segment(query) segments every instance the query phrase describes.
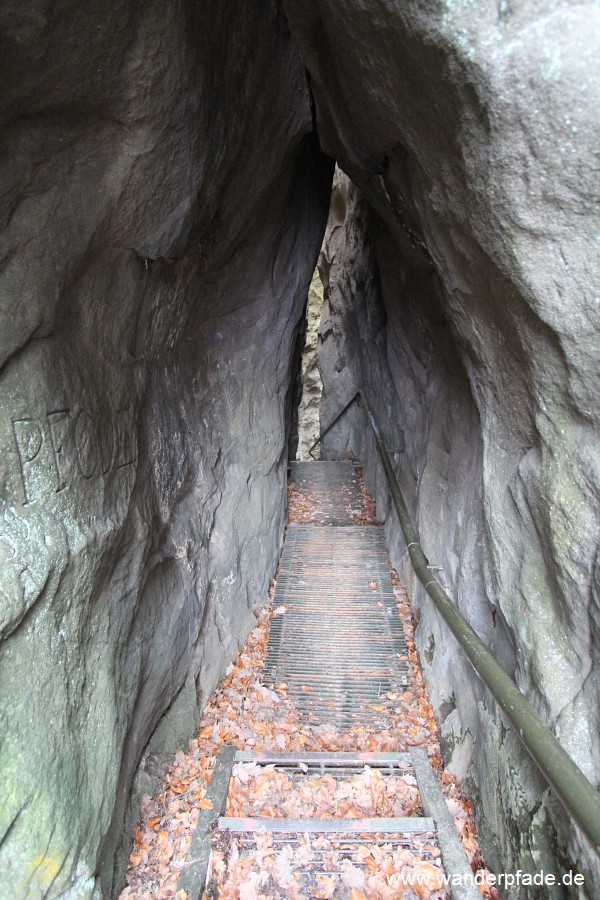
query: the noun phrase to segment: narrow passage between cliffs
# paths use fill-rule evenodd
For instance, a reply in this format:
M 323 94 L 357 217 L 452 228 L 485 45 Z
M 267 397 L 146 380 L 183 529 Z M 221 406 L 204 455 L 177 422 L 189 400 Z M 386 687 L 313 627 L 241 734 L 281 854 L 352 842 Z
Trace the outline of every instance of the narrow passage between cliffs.
M 424 749 L 437 777 L 473 871 L 485 874 L 470 803 L 462 796 L 452 775 L 443 768 L 435 719 L 426 694 L 414 642 L 414 627 L 409 600 L 387 560 L 384 570 L 369 572 L 359 560 L 353 571 L 367 578 L 366 590 L 378 598 L 380 587 L 389 592 L 404 649 L 398 660 L 403 685 L 380 684 L 378 702 L 363 693 L 349 718 L 333 703 L 329 719 L 318 701 L 319 692 L 331 705 L 337 672 L 330 672 L 329 693 L 323 693 L 326 672 L 315 682 L 310 669 L 299 675 L 287 655 L 287 681 L 277 679 L 286 666 L 285 640 L 273 636 L 284 621 L 292 638 L 294 608 L 308 585 L 309 602 L 319 595 L 307 569 L 306 576 L 293 578 L 285 550 L 266 605 L 259 615 L 258 623 L 205 710 L 197 737 L 174 759 L 158 795 L 144 798 L 128 872 L 128 883 L 120 898 L 249 898 L 390 898 L 398 896 L 399 886 L 413 885 L 413 896 L 436 899 L 450 896 L 444 884 L 440 849 L 433 835 L 393 844 L 389 835 L 356 835 L 349 844 L 334 835 L 306 833 L 282 840 L 268 832 L 252 835 L 214 832 L 207 883 L 199 890 L 190 874 L 197 862 L 190 853 L 196 823 L 214 804 L 206 795 L 217 754 L 226 744 L 256 754 L 290 755 L 355 753 L 402 754 L 415 747 Z M 419 816 L 424 812 L 413 770 L 390 774 L 373 763 L 331 773 L 300 762 L 262 765 L 251 759 L 234 764 L 227 796 L 226 816 L 268 820 Z M 365 489 L 359 468 L 349 463 L 295 463 L 288 488 L 289 508 L 287 537 L 325 533 L 328 543 L 320 543 L 323 559 L 332 556 L 332 541 L 358 536 L 357 548 L 379 532 L 373 501 Z M 347 670 L 355 669 L 354 647 L 349 647 Z M 344 666 L 344 643 L 333 655 Z M 363 663 L 370 656 L 365 643 Z M 493 888 L 483 896 L 497 897 Z M 349 555 L 344 567 L 352 568 Z

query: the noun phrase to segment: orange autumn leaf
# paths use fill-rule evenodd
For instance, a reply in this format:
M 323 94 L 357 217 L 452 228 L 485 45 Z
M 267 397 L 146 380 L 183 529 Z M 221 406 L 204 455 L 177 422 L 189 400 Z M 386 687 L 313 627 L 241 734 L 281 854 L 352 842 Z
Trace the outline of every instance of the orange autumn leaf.
M 264 806 L 260 811 L 259 815 L 263 817 L 267 817 L 272 818 L 278 817 L 278 812 L 277 808 L 272 805 Z
M 421 882 L 413 887 L 419 897 L 425 898 L 429 896 L 430 892 L 441 888 L 443 884 L 443 878 L 439 870 L 427 863 L 418 867 L 419 881 Z
M 154 828 L 160 823 L 161 819 L 160 817 L 152 817 L 148 819 L 148 825 L 150 828 Z
M 213 804 L 211 800 L 207 798 L 198 801 L 196 805 L 198 808 L 203 809 L 211 809 L 213 808 Z
M 362 891 L 355 887 L 353 887 L 350 892 L 350 900 L 365 900 L 365 896 Z

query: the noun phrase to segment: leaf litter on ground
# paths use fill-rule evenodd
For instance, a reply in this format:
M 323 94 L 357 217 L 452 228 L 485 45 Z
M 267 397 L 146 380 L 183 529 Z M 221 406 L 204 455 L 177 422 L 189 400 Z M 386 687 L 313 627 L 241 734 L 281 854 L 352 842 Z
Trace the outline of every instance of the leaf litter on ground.
M 218 750 L 223 744 L 233 744 L 241 749 L 297 753 L 350 751 L 401 752 L 412 746 L 423 746 L 439 776 L 445 797 L 473 871 L 486 869 L 477 841 L 472 805 L 462 794 L 454 776 L 443 767 L 436 721 L 426 693 L 414 640 L 414 624 L 409 599 L 394 570 L 390 569 L 397 610 L 402 622 L 407 647 L 409 684 L 388 716 L 385 728 L 363 727 L 359 723 L 340 732 L 332 725 L 309 726 L 300 720 L 282 682 L 274 691 L 261 683 L 270 623 L 275 614 L 272 607 L 273 585 L 267 605 L 257 614 L 258 622 L 204 710 L 197 737 L 188 742 L 188 753 L 177 752 L 157 796 L 143 796 L 125 887 L 119 900 L 190 900 L 177 886 L 200 810 L 209 804 L 205 796 Z M 363 843 L 349 845 L 346 836 L 300 834 L 277 847 L 270 832 L 247 835 L 216 835 L 211 858 L 210 884 L 205 897 L 244 900 L 323 898 L 359 900 L 436 899 L 449 896 L 443 886 L 440 853 L 434 839 L 404 847 L 363 835 Z M 233 769 L 226 814 L 234 816 L 349 818 L 422 815 L 414 779 L 383 775 L 366 765 L 362 772 L 340 780 L 326 774 L 300 773 L 293 776 L 276 767 L 239 762 Z M 313 500 L 289 485 L 289 521 L 311 525 L 321 512 Z M 359 476 L 363 504 L 355 524 L 375 524 L 375 507 Z M 495 888 L 481 889 L 487 900 L 499 900 Z

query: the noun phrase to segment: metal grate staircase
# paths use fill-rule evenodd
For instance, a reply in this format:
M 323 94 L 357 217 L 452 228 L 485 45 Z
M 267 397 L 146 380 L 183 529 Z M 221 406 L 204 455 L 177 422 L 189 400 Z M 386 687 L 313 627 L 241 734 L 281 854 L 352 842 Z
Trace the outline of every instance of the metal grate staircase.
M 481 897 L 435 774 L 424 751 L 413 747 L 409 753 L 268 753 L 249 752 L 226 746 L 220 750 L 207 794 L 213 807 L 202 809 L 178 888 L 188 900 L 217 897 L 211 884 L 211 850 L 259 859 L 266 835 L 272 853 L 279 854 L 311 837 L 310 851 L 297 875 L 298 896 L 314 898 L 319 876 L 340 877 L 361 846 L 409 850 L 422 862 L 440 866 L 463 882 L 449 886 L 444 896 L 470 900 Z M 407 652 L 400 620 L 396 611 L 382 527 L 354 525 L 361 495 L 352 463 L 291 463 L 293 485 L 312 500 L 318 509 L 312 525 L 288 525 L 274 599 L 274 610 L 263 680 L 272 686 L 284 682 L 299 719 L 312 725 L 329 724 L 340 730 L 356 724 L 384 726 L 407 682 Z M 232 769 L 237 764 L 267 767 L 286 772 L 293 787 L 327 774 L 337 780 L 350 779 L 364 772 L 366 765 L 385 779 L 402 779 L 418 788 L 420 814 L 401 817 L 288 818 L 250 814 L 239 817 L 225 815 Z M 332 898 L 355 896 L 340 884 Z M 404 887 L 398 886 L 398 897 L 403 896 Z M 271 896 L 266 886 L 260 896 Z
M 422 860 L 434 865 L 441 859 L 446 872 L 461 876 L 462 885 L 453 884 L 447 894 L 457 900 L 474 900 L 481 897 L 477 887 L 471 883 L 472 873 L 449 813 L 436 776 L 424 751 L 415 747 L 408 753 L 310 753 L 294 754 L 246 752 L 227 746 L 221 749 L 207 795 L 212 802 L 212 808 L 202 810 L 188 855 L 191 862 L 179 881 L 178 890 L 185 889 L 188 900 L 212 899 L 211 890 L 211 847 L 216 846 L 230 852 L 234 841 L 236 856 L 257 854 L 260 849 L 260 836 L 272 835 L 270 846 L 275 854 L 301 843 L 305 835 L 327 838 L 326 847 L 313 840 L 310 856 L 295 874 L 303 896 L 311 898 L 316 876 L 343 876 L 345 863 L 355 861 L 359 847 L 383 846 L 389 851 L 398 848 L 408 849 Z M 380 772 L 383 778 L 407 778 L 417 782 L 423 814 L 398 818 L 280 818 L 256 816 L 232 817 L 224 815 L 232 770 L 235 763 L 273 766 L 290 774 L 297 783 L 327 773 L 338 779 L 347 779 L 361 773 L 365 766 Z

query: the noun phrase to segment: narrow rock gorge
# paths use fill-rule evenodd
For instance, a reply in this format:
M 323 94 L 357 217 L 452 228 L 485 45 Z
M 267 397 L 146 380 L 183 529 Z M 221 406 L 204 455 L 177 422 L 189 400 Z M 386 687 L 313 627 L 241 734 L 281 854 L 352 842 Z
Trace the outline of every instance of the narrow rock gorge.
M 284 529 L 286 465 L 298 404 L 297 376 L 309 285 L 317 262 L 326 294 L 317 347 L 323 386 L 321 425 L 327 424 L 360 386 L 369 395 L 429 557 L 461 610 L 595 786 L 600 781 L 600 566 L 598 208 L 599 10 L 595 2 L 426 0 L 236 0 L 93 4 L 7 0 L 0 10 L 2 84 L 0 288 L 0 898 L 111 897 L 119 890 L 140 795 L 163 762 L 195 731 L 201 709 L 253 624 L 275 571 Z M 386 528 L 391 555 L 415 601 L 418 644 L 449 764 L 476 803 L 484 851 L 496 869 L 572 867 L 586 876 L 585 898 L 600 891 L 599 858 L 551 792 L 414 581 L 363 411 L 356 405 L 322 443 L 323 458 L 359 457 Z M 334 160 L 338 165 L 328 221 Z

